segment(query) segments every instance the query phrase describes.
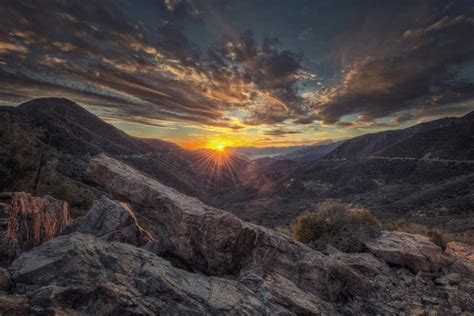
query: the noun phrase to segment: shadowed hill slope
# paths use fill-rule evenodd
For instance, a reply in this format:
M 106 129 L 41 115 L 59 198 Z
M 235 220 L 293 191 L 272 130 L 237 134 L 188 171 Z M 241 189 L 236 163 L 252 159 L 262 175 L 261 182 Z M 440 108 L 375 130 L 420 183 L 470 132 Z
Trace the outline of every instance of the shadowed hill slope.
M 429 153 L 431 158 L 460 159 L 474 159 L 473 141 L 474 123 L 474 112 L 459 118 L 445 118 L 425 123 L 418 124 L 414 126 L 404 129 L 387 131 L 359 136 L 346 141 L 324 157 L 324 159 L 352 159 L 367 156 L 376 155 L 394 157 L 409 157 L 420 158 Z
M 0 128 L 0 151 L 5 152 L 5 157 L 12 156 L 0 162 L 5 176 L 0 182 L 0 190 L 21 190 L 53 195 L 69 201 L 72 206 L 89 207 L 94 195 L 97 195 L 94 181 L 87 176 L 85 169 L 89 157 L 101 153 L 117 158 L 158 179 L 167 185 L 193 196 L 198 196 L 203 199 L 219 190 L 230 188 L 240 184 L 241 180 L 237 175 L 249 165 L 246 161 L 233 156 L 228 158 L 234 169 L 226 169 L 217 176 L 211 172 L 214 165 L 204 163 L 210 154 L 185 150 L 175 144 L 156 139 L 144 139 L 130 136 L 99 118 L 72 101 L 60 98 L 44 98 L 32 100 L 16 107 L 0 107 L 0 116 L 4 124 Z M 85 190 L 88 196 L 87 201 L 76 202 L 62 192 L 60 187 L 71 186 L 70 191 Z M 56 183 L 45 184 L 43 180 L 53 179 L 49 173 L 56 174 Z

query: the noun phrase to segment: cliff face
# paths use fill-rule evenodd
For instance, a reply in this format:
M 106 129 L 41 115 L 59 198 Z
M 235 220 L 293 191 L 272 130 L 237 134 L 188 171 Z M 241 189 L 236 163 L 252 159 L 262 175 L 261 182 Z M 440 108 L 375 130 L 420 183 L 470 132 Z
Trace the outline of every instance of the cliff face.
M 167 314 L 205 315 L 214 314 L 250 315 L 391 314 L 460 314 L 464 312 L 474 312 L 474 264 L 474 247 L 458 243 L 450 243 L 444 252 L 425 237 L 403 233 L 383 232 L 377 239 L 367 243 L 368 252 L 349 254 L 333 249 L 326 255 L 268 229 L 245 222 L 224 211 L 210 207 L 196 199 L 182 194 L 114 159 L 101 155 L 91 159 L 89 174 L 112 195 L 130 205 L 103 197 L 89 211 L 87 215 L 74 221 L 56 237 L 24 253 L 0 274 L 0 312 L 23 314 L 27 313 L 50 314 L 129 314 L 144 315 Z

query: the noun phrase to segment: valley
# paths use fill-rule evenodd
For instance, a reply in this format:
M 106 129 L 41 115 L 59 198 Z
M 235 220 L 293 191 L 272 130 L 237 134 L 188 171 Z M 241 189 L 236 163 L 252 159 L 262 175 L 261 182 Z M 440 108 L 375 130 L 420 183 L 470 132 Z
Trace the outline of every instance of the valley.
M 214 206 L 228 210 L 244 219 L 271 227 L 291 224 L 298 214 L 310 208 L 312 204 L 329 199 L 339 200 L 372 210 L 385 223 L 401 219 L 458 232 L 472 232 L 474 228 L 472 213 L 474 206 L 474 148 L 472 140 L 474 127 L 472 114 L 459 118 L 448 118 L 418 125 L 403 130 L 383 132 L 361 136 L 334 144 L 315 145 L 304 149 L 296 148 L 294 153 L 251 160 L 242 155 L 227 154 L 218 160 L 211 150 L 186 150 L 176 145 L 159 140 L 143 139 L 128 136 L 70 101 L 63 99 L 40 99 L 15 107 L 0 107 L 0 113 L 18 135 L 29 135 L 34 138 L 35 145 L 18 143 L 7 137 L 18 137 L 3 133 L 3 150 L 14 144 L 17 150 L 31 151 L 21 164 L 22 171 L 14 178 L 3 177 L 0 186 L 5 190 L 19 189 L 32 191 L 33 181 L 41 160 L 47 160 L 45 168 L 39 172 L 40 180 L 37 186 L 38 193 L 47 194 L 66 200 L 81 214 L 104 190 L 87 177 L 86 167 L 89 157 L 102 152 L 123 161 L 170 186 Z M 49 173 L 81 194 L 74 195 L 58 189 L 46 178 Z M 2 165 L 6 173 L 10 172 L 7 165 Z M 445 135 L 442 139 L 436 138 L 439 133 Z

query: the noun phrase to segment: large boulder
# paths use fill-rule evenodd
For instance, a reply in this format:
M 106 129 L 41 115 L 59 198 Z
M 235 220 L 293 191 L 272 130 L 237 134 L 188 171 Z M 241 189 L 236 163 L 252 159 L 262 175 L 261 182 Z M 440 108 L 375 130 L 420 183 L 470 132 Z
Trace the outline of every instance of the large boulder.
M 70 218 L 67 203 L 63 201 L 57 200 L 49 196 L 43 197 L 35 197 L 28 193 L 20 192 L 10 192 L 6 193 L 0 193 L 0 265 L 5 265 L 10 262 L 22 252 L 40 244 L 58 235 L 70 222 Z
M 442 249 L 438 246 L 431 242 L 429 238 L 421 235 L 411 234 L 393 231 L 383 231 L 379 237 L 375 240 L 367 242 L 366 246 L 370 252 L 382 259 L 388 263 L 408 268 L 415 273 L 422 272 L 436 272 L 442 267 L 443 263 Z
M 148 248 L 189 270 L 216 276 L 232 276 L 244 282 L 250 282 L 264 290 L 259 284 L 272 284 L 271 288 L 278 292 L 283 297 L 290 298 L 296 289 L 329 300 L 336 300 L 354 296 L 365 296 L 371 289 L 368 280 L 346 265 L 287 237 L 265 228 L 242 221 L 230 213 L 210 207 L 198 200 L 180 193 L 141 173 L 127 165 L 104 155 L 99 155 L 90 160 L 89 172 L 94 179 L 116 197 L 130 201 L 136 208 L 139 216 L 144 217 L 156 236 L 155 246 Z
M 465 275 L 469 276 L 474 277 L 474 246 L 465 244 L 460 242 L 449 242 L 446 246 L 445 253 L 448 257 L 448 261 L 451 261 L 450 269 Z
M 116 201 L 111 200 L 103 195 L 91 208 L 85 216 L 76 219 L 68 226 L 63 230 L 62 235 L 74 232 L 79 232 L 96 236 L 102 239 L 110 241 L 117 241 L 129 243 L 134 245 L 141 246 L 153 240 L 152 236 L 138 224 L 137 220 L 133 212 L 126 204 Z
M 131 315 L 216 315 L 220 314 L 243 315 L 285 315 L 296 313 L 309 315 L 332 314 L 336 313 L 332 305 L 311 294 L 296 288 L 294 292 L 287 292 L 286 297 L 277 296 L 278 291 L 260 291 L 262 287 L 256 289 L 251 282 L 247 284 L 227 278 L 207 276 L 175 268 L 169 262 L 146 250 L 125 243 L 107 242 L 90 235 L 74 233 L 58 237 L 35 248 L 17 258 L 10 267 L 16 293 L 26 295 L 30 298 L 29 303 L 38 314 L 112 315 L 122 314 Z M 288 289 L 288 285 L 283 280 L 279 287 Z

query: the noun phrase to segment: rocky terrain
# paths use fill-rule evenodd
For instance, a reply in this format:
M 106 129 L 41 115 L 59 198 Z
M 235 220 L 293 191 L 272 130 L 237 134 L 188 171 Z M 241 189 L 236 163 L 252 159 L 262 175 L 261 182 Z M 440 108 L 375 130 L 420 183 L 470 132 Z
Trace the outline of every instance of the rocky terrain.
M 0 314 L 17 315 L 31 314 L 106 315 L 125 314 L 144 315 L 167 314 L 202 315 L 207 314 L 262 315 L 327 315 L 346 314 L 467 315 L 474 312 L 474 247 L 456 242 L 449 243 L 444 251 L 424 236 L 384 231 L 379 237 L 366 242 L 366 251 L 361 253 L 343 253 L 332 247 L 324 254 L 266 228 L 242 221 L 230 213 L 209 206 L 197 199 L 185 195 L 117 160 L 101 154 L 89 160 L 88 171 L 90 178 L 113 198 L 101 197 L 85 215 L 74 220 L 64 228 L 67 205 L 61 202 L 20 193 L 3 194 L 2 215 L 10 220 L 1 226 L 2 241 L 16 240 L 20 249 L 0 271 Z M 34 226 L 44 238 L 32 245 L 22 236 Z M 60 206 L 61 212 L 53 212 L 50 205 Z M 38 215 L 27 221 L 21 221 L 31 213 Z M 43 224 L 46 217 L 52 225 Z M 18 221 L 23 229 L 16 229 Z

